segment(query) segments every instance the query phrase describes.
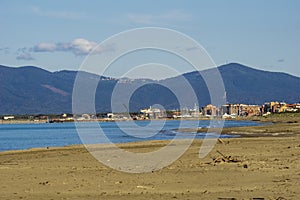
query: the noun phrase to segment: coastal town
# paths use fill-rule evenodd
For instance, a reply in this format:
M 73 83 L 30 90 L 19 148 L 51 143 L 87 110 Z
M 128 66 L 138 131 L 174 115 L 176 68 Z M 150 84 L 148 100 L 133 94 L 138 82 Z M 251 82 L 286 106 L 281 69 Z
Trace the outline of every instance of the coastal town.
M 3 123 L 13 121 L 27 121 L 39 123 L 39 122 L 52 123 L 58 123 L 78 121 L 120 121 L 135 120 L 170 119 L 209 119 L 213 118 L 222 119 L 231 119 L 247 117 L 258 116 L 265 116 L 276 113 L 293 112 L 300 112 L 300 102 L 298 103 L 288 104 L 284 102 L 267 102 L 262 105 L 234 104 L 226 104 L 219 107 L 211 104 L 205 106 L 200 108 L 195 104 L 193 108 L 186 107 L 182 109 L 166 110 L 156 107 L 151 106 L 148 108 L 142 109 L 138 112 L 126 113 L 113 113 L 83 114 L 77 115 L 65 113 L 61 114 L 45 115 L 46 114 L 30 115 L 25 115 L 19 116 L 9 115 L 1 116 L 1 122 Z

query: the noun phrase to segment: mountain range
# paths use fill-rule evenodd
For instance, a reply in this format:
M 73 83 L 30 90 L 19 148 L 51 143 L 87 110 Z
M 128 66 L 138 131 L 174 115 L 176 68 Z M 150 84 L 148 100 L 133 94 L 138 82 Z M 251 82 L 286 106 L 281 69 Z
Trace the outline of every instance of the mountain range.
M 32 66 L 16 67 L 0 66 L 0 115 L 15 114 L 49 114 L 72 113 L 72 95 L 74 82 L 78 72 L 65 70 L 56 72 L 50 72 L 40 68 Z M 132 112 L 156 104 L 160 104 L 167 109 L 174 109 L 179 108 L 179 101 L 174 93 L 164 85 L 179 88 L 182 84 L 182 78 L 188 81 L 197 97 L 197 102 L 185 102 L 187 107 L 193 107 L 195 103 L 201 107 L 211 102 L 209 92 L 202 75 L 212 75 L 216 72 L 214 69 L 208 69 L 200 72 L 196 71 L 183 74 L 182 76 L 174 77 L 159 81 L 147 79 L 116 79 L 109 77 L 100 76 L 85 72 L 80 72 L 81 76 L 84 81 L 95 80 L 100 80 L 95 95 L 95 106 L 96 112 L 111 112 L 111 101 L 112 93 L 116 85 L 121 88 L 119 96 L 126 95 L 132 88 L 139 88 L 131 95 L 128 108 L 122 98 L 114 99 L 114 103 Z M 231 63 L 217 67 L 221 75 L 226 92 L 226 101 L 230 103 L 260 104 L 271 101 L 284 101 L 288 103 L 300 102 L 300 78 L 285 73 L 264 71 L 255 69 L 236 63 Z M 177 94 L 189 97 L 185 89 L 177 90 Z M 83 107 L 81 112 L 91 112 Z M 142 82 L 143 86 L 139 87 Z

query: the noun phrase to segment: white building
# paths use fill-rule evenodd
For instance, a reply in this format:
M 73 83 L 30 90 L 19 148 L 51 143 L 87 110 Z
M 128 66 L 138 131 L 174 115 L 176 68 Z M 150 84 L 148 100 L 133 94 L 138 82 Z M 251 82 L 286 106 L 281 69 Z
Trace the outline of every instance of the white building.
M 144 115 L 145 118 L 154 119 L 165 117 L 166 117 L 166 112 L 158 108 L 152 108 L 150 105 L 150 108 L 140 110 L 140 112 L 143 116 Z
M 11 120 L 15 118 L 14 116 L 4 116 L 3 119 L 6 120 Z

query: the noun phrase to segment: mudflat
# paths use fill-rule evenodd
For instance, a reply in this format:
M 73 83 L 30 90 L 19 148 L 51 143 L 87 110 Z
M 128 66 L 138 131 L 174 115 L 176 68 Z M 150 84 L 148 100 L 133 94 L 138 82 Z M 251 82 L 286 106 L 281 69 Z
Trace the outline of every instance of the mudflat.
M 236 132 L 247 132 L 246 136 L 253 133 L 251 137 L 224 139 L 219 141 L 205 158 L 199 158 L 199 150 L 203 141 L 195 140 L 188 150 L 177 160 L 172 164 L 162 169 L 148 173 L 135 174 L 122 172 L 109 168 L 97 160 L 82 146 L 76 146 L 42 149 L 35 149 L 20 151 L 0 152 L 0 199 L 125 199 L 263 199 L 275 199 L 279 200 L 290 199 L 300 199 L 300 145 L 299 122 L 295 119 L 293 122 L 285 121 L 271 125 L 252 128 L 247 130 L 247 127 L 226 129 L 226 134 L 236 134 Z M 133 152 L 150 152 L 168 144 L 168 141 L 149 141 L 136 143 L 120 144 L 119 146 L 125 150 Z

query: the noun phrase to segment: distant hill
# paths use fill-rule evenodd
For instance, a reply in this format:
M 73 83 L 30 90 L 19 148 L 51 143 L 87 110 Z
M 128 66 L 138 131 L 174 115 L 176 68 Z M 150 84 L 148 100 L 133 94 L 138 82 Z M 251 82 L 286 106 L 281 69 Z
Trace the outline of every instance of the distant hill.
M 250 104 L 261 104 L 265 102 L 272 101 L 284 101 L 288 103 L 295 103 L 300 101 L 300 78 L 284 73 L 263 71 L 244 66 L 236 63 L 225 65 L 219 67 L 220 72 L 223 78 L 227 93 L 227 100 L 233 103 L 244 102 Z
M 0 66 L 0 115 L 9 114 L 40 114 L 63 113 L 72 113 L 72 96 L 73 86 L 77 71 L 68 71 L 50 72 L 37 67 L 29 66 L 16 68 L 12 67 Z M 267 101 L 284 101 L 288 103 L 300 102 L 300 78 L 284 73 L 261 71 L 236 63 L 232 63 L 218 67 L 224 82 L 228 102 L 233 103 L 261 104 Z M 137 80 L 124 79 L 120 85 L 124 94 L 131 88 L 138 86 L 141 82 L 146 83 L 143 87 L 138 88 L 131 97 L 129 108 L 125 107 L 122 98 L 118 99 L 115 103 L 131 111 L 136 111 L 142 108 L 155 104 L 161 104 L 167 109 L 171 109 L 178 108 L 179 104 L 174 94 L 162 84 L 181 86 L 180 77 L 174 77 L 164 80 L 158 81 L 137 79 Z M 107 112 L 111 111 L 111 98 L 112 92 L 118 80 L 93 74 L 82 72 L 84 74 L 83 78 L 87 80 L 92 79 L 97 79 L 101 80 L 96 93 L 96 112 Z M 211 102 L 206 85 L 200 74 L 207 73 L 214 73 L 212 69 L 199 72 L 190 72 L 183 75 L 192 86 L 198 98 L 198 105 L 203 106 Z M 191 107 L 197 102 L 187 102 L 187 106 Z M 182 90 L 178 92 L 183 94 L 187 91 Z
M 236 63 L 231 63 L 225 65 L 219 66 L 218 69 L 222 77 L 225 86 L 227 101 L 230 103 L 263 104 L 264 102 L 273 101 L 284 101 L 288 103 L 294 103 L 300 101 L 300 78 L 295 76 L 290 75 L 285 73 L 264 71 L 255 69 Z M 193 86 L 194 86 L 196 91 L 201 91 L 203 86 L 203 82 L 197 85 L 197 83 L 202 82 L 198 72 L 192 72 L 183 75 L 189 80 L 194 80 Z M 212 70 L 206 70 L 200 73 L 213 73 Z

